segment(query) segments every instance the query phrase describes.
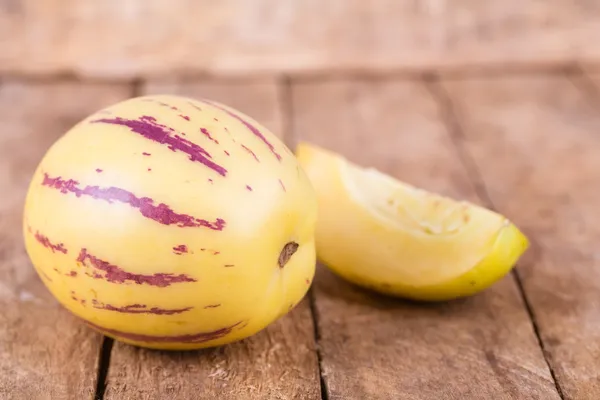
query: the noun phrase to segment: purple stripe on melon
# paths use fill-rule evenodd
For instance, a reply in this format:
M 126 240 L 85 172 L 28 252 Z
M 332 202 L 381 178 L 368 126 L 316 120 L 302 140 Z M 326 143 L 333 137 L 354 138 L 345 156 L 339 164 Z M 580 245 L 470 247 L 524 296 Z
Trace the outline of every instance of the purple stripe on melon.
M 242 323 L 242 320 L 232 325 L 213 331 L 190 334 L 169 336 L 160 336 L 148 335 L 130 332 L 121 331 L 102 327 L 88 321 L 84 321 L 90 326 L 110 336 L 110 335 L 133 341 L 152 343 L 203 343 L 221 338 L 231 333 L 233 329 Z
M 98 258 L 88 253 L 86 248 L 82 248 L 78 257 L 76 260 L 86 266 L 90 266 L 105 273 L 101 277 L 112 283 L 120 283 L 132 282 L 138 284 L 146 284 L 151 286 L 166 287 L 176 283 L 197 282 L 197 280 L 188 276 L 183 274 L 177 275 L 170 273 L 156 273 L 151 275 L 130 273 L 124 270 L 120 267 Z M 85 263 L 88 261 L 89 265 Z
M 63 253 L 63 254 L 67 254 L 68 252 L 63 243 L 55 244 L 51 243 L 51 241 L 44 235 L 40 234 L 40 232 L 36 230 L 35 236 L 34 234 L 35 239 L 45 247 L 50 249 L 54 253 L 57 251 Z
M 71 299 L 80 303 L 81 303 L 84 307 L 86 302 L 85 299 L 79 299 L 76 294 L 75 291 L 71 291 Z
M 40 272 L 40 273 L 44 278 L 50 282 L 54 282 L 53 281 L 45 272 Z
M 286 192 L 287 192 L 286 188 L 284 184 L 280 178 L 279 180 L 280 185 L 285 193 Z
M 189 101 L 188 100 L 188 105 L 189 105 L 198 111 L 200 111 L 201 113 L 202 109 L 200 107 Z
M 173 248 L 174 253 L 180 255 L 184 253 L 188 253 L 188 249 L 187 246 L 182 244 L 174 247 Z
M 186 120 L 186 121 L 190 121 L 190 117 L 185 115 L 179 114 L 179 118 L 180 117 Z
M 151 219 L 164 225 L 176 225 L 179 227 L 205 227 L 215 230 L 223 230 L 226 222 L 219 217 L 213 222 L 202 219 L 199 219 L 189 215 L 176 213 L 170 207 L 163 203 L 155 205 L 153 199 L 146 197 L 138 197 L 134 194 L 126 190 L 115 187 L 110 187 L 102 188 L 98 186 L 87 186 L 83 189 L 79 188 L 79 182 L 71 179 L 65 180 L 60 177 L 51 178 L 47 173 L 44 173 L 44 179 L 41 185 L 46 186 L 59 190 L 64 194 L 73 193 L 78 197 L 85 196 L 89 196 L 95 199 L 105 200 L 110 203 L 116 201 L 127 204 L 136 209 L 145 217 Z
M 252 155 L 257 162 L 261 162 L 260 161 L 256 155 L 251 149 L 246 146 L 242 144 L 241 147 L 245 149 L 246 151 Z
M 189 307 L 178 309 L 165 309 L 157 307 L 148 308 L 146 305 L 139 304 L 135 304 L 124 306 L 118 307 L 108 304 L 101 304 L 94 300 L 94 308 L 122 313 L 135 314 L 144 314 L 167 315 L 171 315 L 180 314 L 190 310 L 194 307 Z
M 208 152 L 201 147 L 178 135 L 171 136 L 172 129 L 156 122 L 156 118 L 149 116 L 143 116 L 138 119 L 127 119 L 118 117 L 114 118 L 105 118 L 92 121 L 92 123 L 101 123 L 119 125 L 127 127 L 133 132 L 139 134 L 145 138 L 166 146 L 174 152 L 179 151 L 188 155 L 191 161 L 198 162 L 202 164 L 223 176 L 226 176 L 227 170 L 221 166 L 210 160 L 211 156 Z
M 152 99 L 149 99 L 144 101 L 147 101 L 154 102 L 159 105 L 170 109 L 174 111 L 179 111 L 179 109 L 175 106 L 173 106 L 167 103 L 160 101 Z
M 277 153 L 274 147 L 260 131 L 260 130 L 236 113 L 215 103 L 208 100 L 202 100 L 203 102 L 221 110 L 225 112 L 231 116 L 239 121 L 265 144 L 275 156 L 279 160 L 281 160 L 281 155 Z
M 200 128 L 201 133 L 205 135 L 208 139 L 212 141 L 216 144 L 219 144 L 218 140 L 214 139 L 211 135 L 209 131 L 205 128 Z
M 221 304 L 212 304 L 208 305 L 204 307 L 205 309 L 212 308 L 216 308 L 221 306 Z
M 246 189 L 249 191 L 253 191 L 252 187 L 248 185 L 246 185 Z

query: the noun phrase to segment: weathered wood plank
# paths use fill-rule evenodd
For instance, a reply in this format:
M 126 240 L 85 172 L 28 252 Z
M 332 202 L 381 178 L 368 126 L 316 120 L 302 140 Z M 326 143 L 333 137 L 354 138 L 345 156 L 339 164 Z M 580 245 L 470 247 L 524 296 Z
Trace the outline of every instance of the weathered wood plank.
M 174 353 L 144 350 L 117 343 L 113 349 L 109 372 L 106 399 L 124 400 L 135 399 L 238 399 L 242 400 L 267 399 L 319 399 L 320 394 L 318 367 L 311 314 L 308 302 L 304 300 L 292 312 L 253 337 L 240 342 L 219 348 L 183 353 Z M 165 93 L 207 98 L 223 102 L 251 115 L 275 132 L 282 132 L 282 119 L 277 86 L 274 82 L 238 82 L 231 83 L 221 82 L 148 84 L 143 93 Z
M 15 82 L 2 82 L 0 89 L 0 310 L 0 399 L 92 399 L 96 386 L 96 370 L 102 338 L 60 307 L 38 277 L 28 259 L 23 246 L 21 225 L 22 209 L 26 190 L 34 170 L 47 148 L 70 127 L 88 114 L 128 96 L 128 87 L 72 83 L 27 84 Z
M 431 0 L 427 1 L 397 0 L 298 1 L 294 0 L 231 0 L 215 2 L 210 0 L 147 1 L 43 0 L 5 0 L 0 3 L 0 72 L 41 74 L 65 72 L 104 77 L 136 76 L 154 74 L 172 75 L 182 72 L 201 72 L 242 74 L 278 71 L 293 72 L 318 72 L 332 70 L 446 69 L 494 66 L 565 63 L 577 59 L 597 61 L 600 54 L 600 44 L 590 40 L 597 33 L 600 8 L 596 2 L 581 0 L 505 0 L 497 3 L 474 0 Z
M 330 399 L 559 399 L 558 394 L 513 279 L 510 275 L 486 291 L 470 299 L 434 305 L 420 305 L 375 295 L 349 285 L 322 267 L 314 284 L 323 372 Z M 339 152 L 360 164 L 374 166 L 399 178 L 425 188 L 476 201 L 474 190 L 448 136 L 433 98 L 422 84 L 406 82 L 374 80 L 370 81 L 339 81 L 320 83 L 300 83 L 293 86 L 294 132 L 297 139 L 307 140 Z
M 598 187 L 600 180 L 600 117 L 599 108 L 594 109 L 585 94 L 574 86 L 565 76 L 537 76 L 516 78 L 447 82 L 446 86 L 454 102 L 465 136 L 464 144 L 473 158 L 483 178 L 491 199 L 499 210 L 508 214 L 532 236 L 536 245 L 520 269 L 527 295 L 530 300 L 548 357 L 566 399 L 600 399 L 600 328 L 598 324 L 600 280 L 600 266 L 597 247 L 600 239 L 600 194 Z

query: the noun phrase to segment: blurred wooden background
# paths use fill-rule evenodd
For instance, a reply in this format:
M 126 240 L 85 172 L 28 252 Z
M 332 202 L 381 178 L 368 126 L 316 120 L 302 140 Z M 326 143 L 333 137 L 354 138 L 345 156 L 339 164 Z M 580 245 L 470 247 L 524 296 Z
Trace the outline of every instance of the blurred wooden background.
M 242 399 L 413 400 L 600 399 L 600 228 L 600 74 L 595 72 L 600 56 L 600 2 L 595 0 L 47 0 L 0 0 L 0 399 Z M 512 219 L 532 238 L 533 246 L 513 273 L 488 290 L 468 300 L 424 306 L 383 297 L 355 288 L 320 267 L 311 292 L 295 310 L 256 336 L 225 348 L 183 353 L 147 351 L 112 342 L 87 328 L 56 304 L 28 262 L 21 239 L 22 201 L 32 173 L 48 146 L 77 121 L 100 108 L 131 96 L 160 92 L 214 98 L 249 113 L 274 131 L 291 146 L 300 139 L 314 142 L 417 185 L 495 208 Z
M 0 0 L 0 73 L 43 76 L 63 74 L 94 78 L 125 78 L 213 74 L 308 74 L 358 71 L 371 73 L 388 72 L 457 71 L 567 65 L 577 61 L 595 64 L 600 56 L 600 44 L 597 39 L 600 23 L 600 2 L 593 0 L 513 0 L 491 1 L 467 0 L 195 0 Z

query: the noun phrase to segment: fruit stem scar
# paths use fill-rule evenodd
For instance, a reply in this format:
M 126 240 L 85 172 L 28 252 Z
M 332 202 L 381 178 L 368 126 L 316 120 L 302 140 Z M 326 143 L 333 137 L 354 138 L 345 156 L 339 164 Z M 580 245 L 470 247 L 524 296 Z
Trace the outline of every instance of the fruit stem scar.
M 294 242 L 288 242 L 284 247 L 281 252 L 279 256 L 278 263 L 279 267 L 282 268 L 286 265 L 289 260 L 297 250 L 299 246 L 298 243 Z

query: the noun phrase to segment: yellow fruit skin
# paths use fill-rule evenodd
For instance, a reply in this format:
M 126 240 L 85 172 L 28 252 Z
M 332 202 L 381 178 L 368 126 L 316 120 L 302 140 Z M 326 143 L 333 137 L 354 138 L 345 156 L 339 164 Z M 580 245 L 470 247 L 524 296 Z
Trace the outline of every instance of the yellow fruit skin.
M 323 261 L 328 267 L 349 281 L 360 286 L 364 286 L 384 294 L 420 301 L 446 301 L 474 295 L 489 287 L 505 276 L 512 268 L 523 253 L 528 247 L 528 240 L 514 225 L 510 224 L 503 228 L 496 240 L 490 253 L 473 268 L 462 275 L 443 283 L 427 286 L 412 286 L 396 283 L 389 285 L 384 282 L 365 282 L 364 277 L 351 275 L 343 269 Z
M 162 95 L 131 99 L 95 113 L 72 128 L 48 150 L 32 178 L 26 199 L 23 222 L 24 240 L 31 260 L 44 283 L 61 304 L 92 327 L 118 340 L 144 347 L 166 349 L 189 349 L 218 346 L 245 338 L 261 330 L 286 313 L 304 297 L 313 279 L 316 257 L 314 240 L 317 206 L 314 190 L 293 154 L 270 132 L 250 117 L 219 103 Z M 278 258 L 287 243 L 298 243 L 297 250 L 282 268 Z
M 396 267 L 406 262 L 406 268 L 410 268 L 411 262 L 410 257 L 403 257 L 403 251 L 409 250 L 404 243 L 398 243 L 404 236 L 395 234 L 388 226 L 383 225 L 350 198 L 341 179 L 337 163 L 343 160 L 335 154 L 301 142 L 296 151 L 298 159 L 312 181 L 317 193 L 319 208 L 316 239 L 318 259 L 326 266 L 338 275 L 355 284 L 385 294 L 420 301 L 444 301 L 472 295 L 485 289 L 507 274 L 529 245 L 528 240 L 515 225 L 506 220 L 489 243 L 489 251 L 482 257 L 476 259 L 461 272 L 454 276 L 442 274 L 442 280 L 431 284 L 406 284 L 406 277 L 400 277 Z M 419 257 L 418 251 L 413 251 L 412 257 Z

